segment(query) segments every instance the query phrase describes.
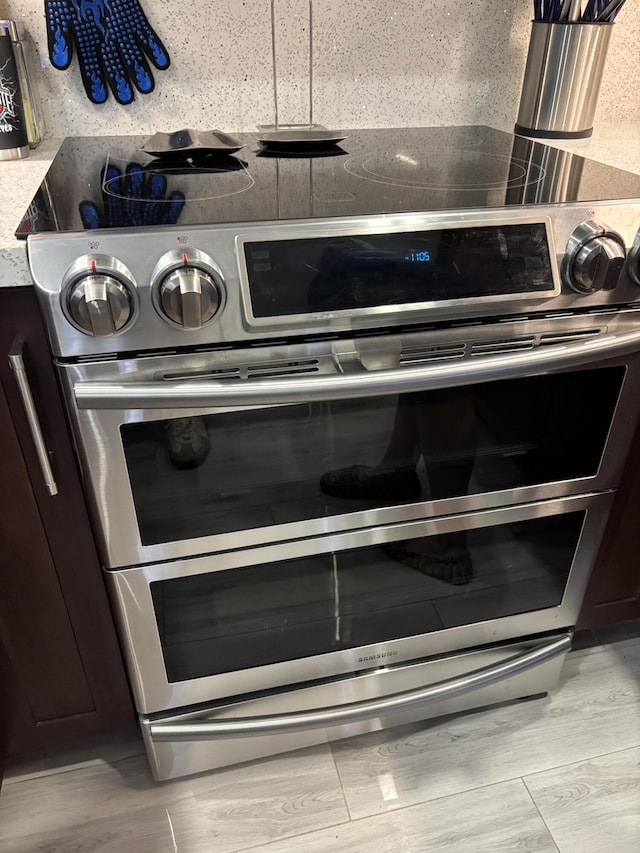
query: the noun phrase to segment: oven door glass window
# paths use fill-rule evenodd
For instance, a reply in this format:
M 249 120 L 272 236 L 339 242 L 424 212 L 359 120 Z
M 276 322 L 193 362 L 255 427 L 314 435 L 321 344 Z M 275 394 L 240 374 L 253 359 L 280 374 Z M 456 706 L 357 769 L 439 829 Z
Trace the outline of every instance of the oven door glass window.
M 121 434 L 142 544 L 153 545 L 374 509 L 386 506 L 466 496 L 596 476 L 624 376 L 624 367 L 611 367 L 518 379 L 450 389 L 382 397 L 280 406 L 122 425 Z
M 454 532 L 243 568 L 153 582 L 151 591 L 168 680 L 176 682 L 379 643 L 561 605 L 586 513 L 582 511 L 465 531 Z

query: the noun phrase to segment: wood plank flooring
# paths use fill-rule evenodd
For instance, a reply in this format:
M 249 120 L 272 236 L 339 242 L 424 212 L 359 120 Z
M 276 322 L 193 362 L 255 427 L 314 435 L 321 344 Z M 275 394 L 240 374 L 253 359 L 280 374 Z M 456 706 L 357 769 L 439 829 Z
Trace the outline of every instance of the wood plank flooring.
M 267 853 L 432 853 L 481 853 L 499 851 L 547 851 L 555 853 L 636 853 L 640 848 L 640 637 L 636 628 L 595 637 L 595 645 L 571 653 L 553 695 L 314 748 L 159 785 L 152 781 L 139 737 L 46 756 L 10 769 L 0 795 L 0 850 L 4 853 L 221 853 L 249 850 Z

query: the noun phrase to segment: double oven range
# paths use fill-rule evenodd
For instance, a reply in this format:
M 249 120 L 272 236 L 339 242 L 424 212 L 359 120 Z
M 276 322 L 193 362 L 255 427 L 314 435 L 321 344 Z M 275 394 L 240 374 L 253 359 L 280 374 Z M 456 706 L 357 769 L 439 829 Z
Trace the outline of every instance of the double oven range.
M 263 152 L 252 138 L 232 158 L 163 163 L 139 152 L 142 138 L 68 139 L 62 146 L 21 227 L 66 402 L 101 558 L 151 766 L 160 780 L 425 718 L 547 691 L 557 681 L 640 412 L 640 178 L 519 137 L 480 127 L 352 131 L 340 148 Z

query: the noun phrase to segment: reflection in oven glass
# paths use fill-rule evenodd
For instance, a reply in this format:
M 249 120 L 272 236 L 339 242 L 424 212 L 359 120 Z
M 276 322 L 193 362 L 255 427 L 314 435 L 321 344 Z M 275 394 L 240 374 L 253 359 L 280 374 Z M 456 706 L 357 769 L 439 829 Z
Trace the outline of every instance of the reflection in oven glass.
M 151 545 L 322 518 L 387 506 L 499 491 L 596 475 L 623 379 L 624 367 L 611 367 L 395 396 L 268 407 L 253 410 L 207 414 L 201 417 L 125 424 L 121 431 L 142 544 Z M 187 433 L 193 447 L 177 454 L 172 438 Z
M 409 637 L 559 605 L 562 599 L 586 513 L 576 512 L 465 531 L 470 571 L 465 583 L 447 576 L 439 556 L 438 535 L 423 540 L 433 544 L 435 577 L 426 558 L 418 570 L 396 560 L 387 545 L 342 551 L 233 570 L 215 572 L 151 583 L 151 589 L 168 680 L 176 682 Z M 411 548 L 411 540 L 393 545 Z

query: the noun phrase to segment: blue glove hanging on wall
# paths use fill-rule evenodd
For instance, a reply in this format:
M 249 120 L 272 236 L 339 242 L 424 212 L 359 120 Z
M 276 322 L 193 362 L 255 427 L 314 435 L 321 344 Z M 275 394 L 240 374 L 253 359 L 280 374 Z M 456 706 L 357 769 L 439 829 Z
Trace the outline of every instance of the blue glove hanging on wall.
M 64 71 L 71 63 L 75 45 L 85 91 L 93 103 L 104 103 L 108 96 L 107 83 L 119 103 L 128 104 L 135 98 L 132 84 L 142 93 L 150 93 L 154 87 L 154 81 L 147 58 L 160 70 L 168 68 L 170 61 L 168 53 L 144 14 L 138 0 L 45 0 L 49 53 L 53 67 Z

